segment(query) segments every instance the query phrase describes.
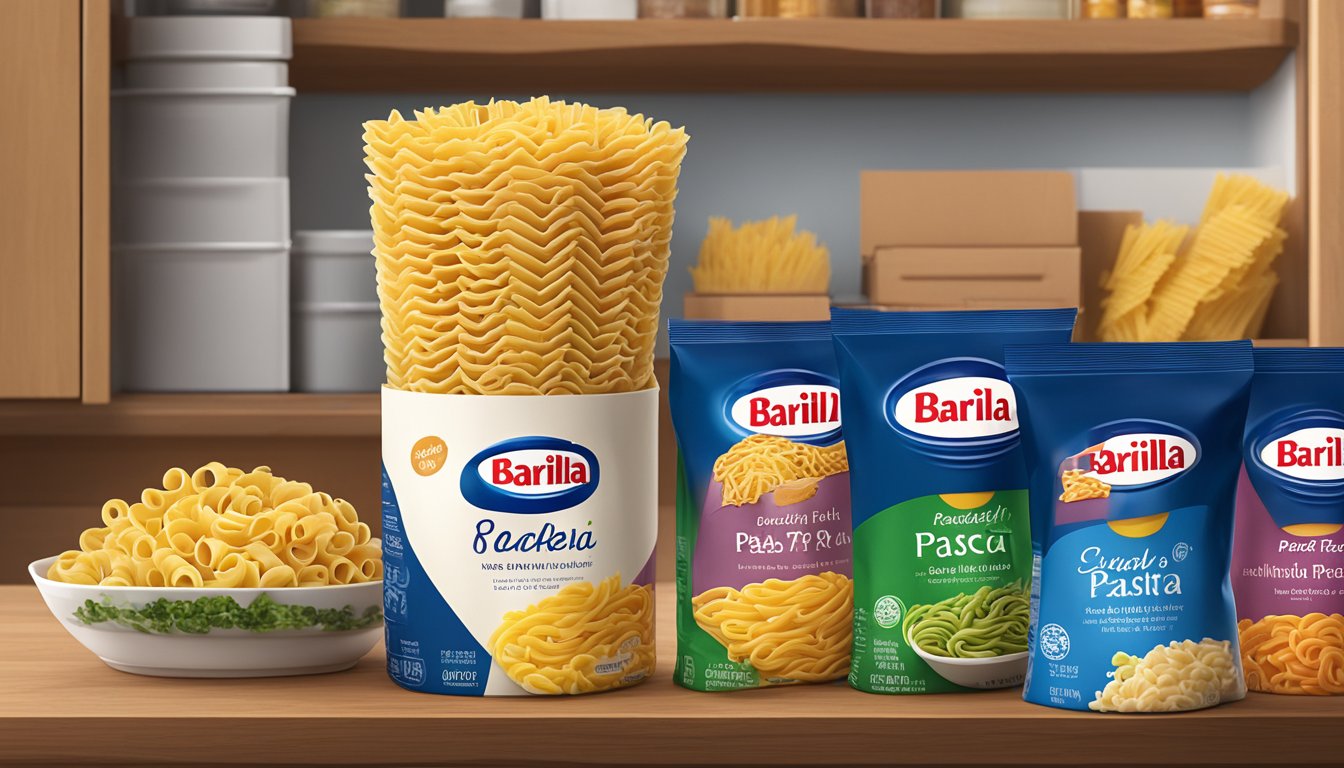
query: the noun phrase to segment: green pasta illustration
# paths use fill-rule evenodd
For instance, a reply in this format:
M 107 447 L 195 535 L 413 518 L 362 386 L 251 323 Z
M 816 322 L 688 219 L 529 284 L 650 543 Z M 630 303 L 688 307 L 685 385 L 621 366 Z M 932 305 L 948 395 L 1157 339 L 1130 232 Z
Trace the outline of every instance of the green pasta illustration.
M 1015 582 L 996 588 L 984 586 L 970 595 L 963 593 L 932 604 L 912 606 L 901 623 L 903 632 L 910 642 L 928 654 L 950 658 L 985 658 L 1026 651 L 1029 616 L 1029 598 L 1022 581 Z

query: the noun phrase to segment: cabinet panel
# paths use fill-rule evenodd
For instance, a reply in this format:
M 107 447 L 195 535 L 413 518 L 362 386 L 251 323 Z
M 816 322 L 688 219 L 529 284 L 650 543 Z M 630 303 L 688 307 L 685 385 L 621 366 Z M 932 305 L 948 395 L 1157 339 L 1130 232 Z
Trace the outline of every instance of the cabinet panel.
M 5 149 L 5 170 L 0 188 L 0 398 L 73 398 L 80 394 L 80 210 L 80 69 L 80 0 L 5 0 L 0 37 L 0 144 Z

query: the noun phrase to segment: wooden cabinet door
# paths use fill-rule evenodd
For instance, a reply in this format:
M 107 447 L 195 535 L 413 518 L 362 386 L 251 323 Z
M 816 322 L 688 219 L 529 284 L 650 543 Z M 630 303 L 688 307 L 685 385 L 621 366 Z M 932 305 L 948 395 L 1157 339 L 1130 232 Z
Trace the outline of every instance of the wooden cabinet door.
M 4 157 L 0 180 L 0 398 L 74 398 L 80 396 L 81 262 L 81 6 L 79 0 L 5 0 L 0 6 L 0 143 Z

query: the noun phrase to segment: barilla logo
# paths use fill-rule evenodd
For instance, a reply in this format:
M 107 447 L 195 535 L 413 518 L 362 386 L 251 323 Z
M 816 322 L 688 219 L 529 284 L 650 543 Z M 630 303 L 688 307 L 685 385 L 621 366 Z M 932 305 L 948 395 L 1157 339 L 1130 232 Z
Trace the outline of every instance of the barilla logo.
M 805 440 L 830 439 L 837 435 L 841 429 L 840 395 L 834 380 L 811 371 L 787 370 L 770 372 L 751 377 L 738 385 L 728 400 L 727 417 L 742 431 L 749 434 L 761 434 Z
M 1297 430 L 1267 443 L 1260 451 L 1260 458 L 1263 463 L 1275 471 L 1292 478 L 1308 481 L 1335 481 L 1344 480 L 1344 429 L 1336 427 L 1310 427 Z
M 1097 478 L 1113 487 L 1125 487 L 1146 486 L 1180 474 L 1193 466 L 1198 457 L 1197 449 L 1191 441 L 1178 435 L 1155 433 L 1128 433 L 1109 438 L 1098 446 L 1086 452 L 1090 457 L 1091 468 L 1086 474 Z
M 598 485 L 599 468 L 596 456 L 584 446 L 554 437 L 532 436 L 501 441 L 481 451 L 468 462 L 461 476 L 461 494 L 470 503 L 482 509 L 503 512 L 531 514 L 552 512 L 576 506 L 591 497 Z
M 894 417 L 899 425 L 910 432 L 934 438 L 955 439 L 994 437 L 1016 432 L 1018 428 L 1017 410 L 1014 392 L 1010 384 L 1004 380 L 981 376 L 965 376 L 926 383 L 902 394 L 895 404 Z

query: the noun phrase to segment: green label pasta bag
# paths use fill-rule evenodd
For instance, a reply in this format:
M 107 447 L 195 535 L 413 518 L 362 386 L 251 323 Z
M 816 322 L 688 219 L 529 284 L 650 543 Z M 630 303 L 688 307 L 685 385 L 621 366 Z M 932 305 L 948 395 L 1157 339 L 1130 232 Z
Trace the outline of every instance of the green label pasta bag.
M 851 462 L 854 545 L 854 633 L 850 685 L 874 693 L 933 693 L 1013 686 L 1021 683 L 1025 670 L 1031 556 L 1026 474 L 1019 442 L 1016 399 L 1002 368 L 1002 351 L 1006 344 L 1068 341 L 1077 312 L 1066 310 L 959 312 L 907 312 L 833 311 L 832 324 Z
M 1344 694 L 1344 543 L 1344 349 L 1255 349 L 1255 375 L 1243 444 L 1243 470 L 1239 480 L 1232 568 L 1232 579 L 1239 620 L 1240 649 L 1249 689 L 1280 694 Z
M 1008 377 L 1017 390 L 1031 480 L 1032 528 L 1039 570 L 1033 597 L 1033 625 L 1025 700 L 1073 710 L 1109 712 L 1179 712 L 1212 706 L 1244 697 L 1229 572 L 1233 505 L 1252 370 L 1251 344 L 1243 343 L 1100 344 L 1012 347 L 1005 352 Z
M 671 362 L 670 403 L 680 454 L 677 505 L 677 601 L 678 652 L 673 679 L 689 689 L 715 691 L 841 679 L 847 672 L 850 658 L 852 604 L 848 466 L 841 430 L 839 398 L 828 322 L 734 323 L 675 321 L 670 322 Z

